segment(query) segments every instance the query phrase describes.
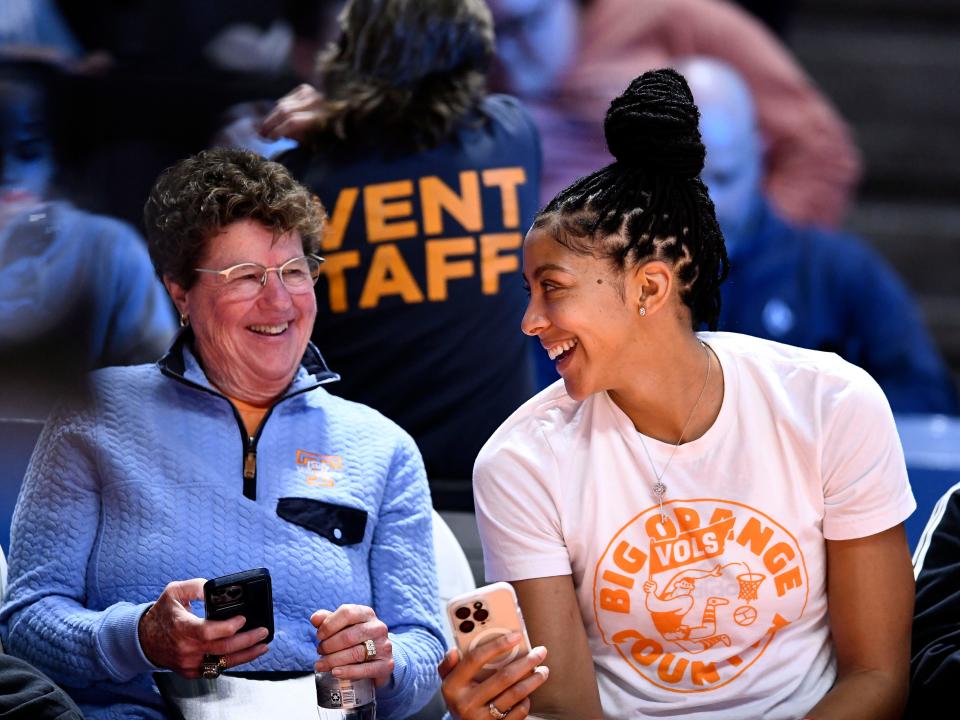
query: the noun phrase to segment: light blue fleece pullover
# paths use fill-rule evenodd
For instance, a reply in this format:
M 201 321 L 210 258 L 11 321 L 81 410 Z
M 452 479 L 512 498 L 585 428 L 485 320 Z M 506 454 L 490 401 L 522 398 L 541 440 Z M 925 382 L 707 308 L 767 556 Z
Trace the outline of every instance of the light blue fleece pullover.
M 254 442 L 248 439 L 231 404 L 212 388 L 189 349 L 189 333 L 184 333 L 160 364 L 110 368 L 94 373 L 95 403 L 91 408 L 57 411 L 48 421 L 30 463 L 13 521 L 7 597 L 0 613 L 0 629 L 6 649 L 36 665 L 69 690 L 88 718 L 163 718 L 163 704 L 149 673 L 156 670 L 139 647 L 138 620 L 171 580 L 218 576 L 262 565 L 271 570 L 277 635 L 264 655 L 238 671 L 311 671 L 317 656 L 311 613 L 349 603 L 369 604 L 390 630 L 396 666 L 392 682 L 377 692 L 378 718 L 401 718 L 418 710 L 439 685 L 436 668 L 443 652 L 432 545 L 430 498 L 422 462 L 412 439 L 373 409 L 329 395 L 319 384 L 336 378 L 311 345 L 287 394 L 272 408 Z M 281 497 L 301 511 L 299 524 L 277 515 Z

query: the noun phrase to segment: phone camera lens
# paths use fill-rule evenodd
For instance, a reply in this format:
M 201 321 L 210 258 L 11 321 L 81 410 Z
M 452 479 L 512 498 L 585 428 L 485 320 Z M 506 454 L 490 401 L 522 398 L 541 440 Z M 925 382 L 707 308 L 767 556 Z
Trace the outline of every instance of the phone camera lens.
M 475 621 L 479 622 L 483 622 L 487 619 L 489 614 L 485 609 L 479 609 L 475 611 L 473 616 Z
M 467 620 L 461 623 L 460 623 L 459 627 L 460 631 L 464 633 L 468 633 L 472 631 L 475 626 L 473 622 Z
M 474 608 L 480 610 L 478 609 L 482 608 L 482 603 L 481 601 L 477 601 L 473 603 L 473 606 Z
M 470 616 L 470 608 L 463 606 L 465 607 L 460 607 L 455 610 L 455 615 L 458 619 L 463 620 Z

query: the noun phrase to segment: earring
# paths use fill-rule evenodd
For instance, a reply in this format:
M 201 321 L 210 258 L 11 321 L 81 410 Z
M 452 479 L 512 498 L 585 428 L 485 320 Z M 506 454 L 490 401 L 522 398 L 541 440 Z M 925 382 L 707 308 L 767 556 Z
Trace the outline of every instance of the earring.
M 179 323 L 181 328 L 189 326 L 189 318 L 187 314 L 181 313 L 179 317 Z
M 641 306 L 639 310 L 639 314 L 642 318 L 643 317 L 646 315 L 646 311 L 647 312 L 645 307 Z

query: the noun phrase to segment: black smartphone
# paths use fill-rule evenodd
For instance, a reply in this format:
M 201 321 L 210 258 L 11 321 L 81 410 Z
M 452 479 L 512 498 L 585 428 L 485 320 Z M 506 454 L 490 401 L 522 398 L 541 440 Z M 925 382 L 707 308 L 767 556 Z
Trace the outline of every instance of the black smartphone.
M 208 619 L 219 620 L 228 619 L 237 615 L 242 615 L 247 619 L 240 632 L 265 626 L 269 633 L 263 642 L 268 643 L 274 638 L 274 621 L 271 577 L 267 568 L 255 568 L 209 580 L 204 585 L 204 596 L 205 614 Z

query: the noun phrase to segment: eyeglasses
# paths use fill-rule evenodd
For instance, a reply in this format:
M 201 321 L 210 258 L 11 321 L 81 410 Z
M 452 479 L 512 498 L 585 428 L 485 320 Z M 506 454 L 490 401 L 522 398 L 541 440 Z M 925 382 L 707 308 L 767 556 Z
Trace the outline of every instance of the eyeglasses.
M 320 272 L 320 266 L 324 259 L 313 255 L 293 257 L 277 267 L 266 267 L 258 263 L 248 262 L 242 263 L 220 270 L 201 268 L 193 268 L 197 272 L 220 276 L 222 289 L 232 297 L 238 299 L 252 299 L 264 288 L 270 271 L 275 271 L 285 289 L 291 294 L 303 294 L 311 291 L 318 279 Z

